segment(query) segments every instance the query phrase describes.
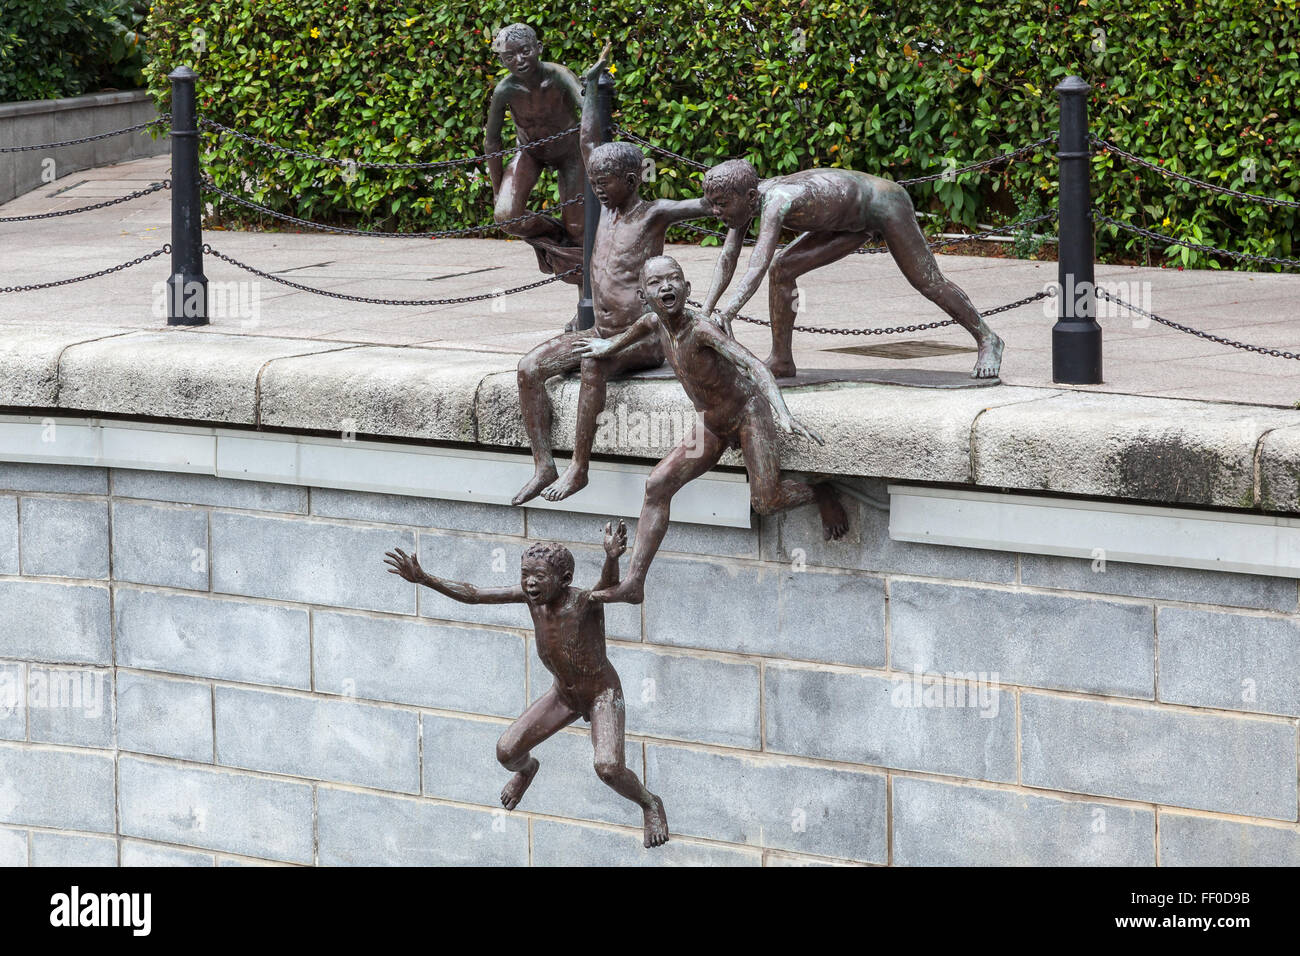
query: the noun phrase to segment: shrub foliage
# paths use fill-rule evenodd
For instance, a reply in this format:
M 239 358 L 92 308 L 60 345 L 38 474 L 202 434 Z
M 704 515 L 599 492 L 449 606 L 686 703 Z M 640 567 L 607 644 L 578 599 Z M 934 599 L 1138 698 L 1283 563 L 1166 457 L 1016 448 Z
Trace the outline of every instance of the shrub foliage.
M 137 89 L 143 86 L 144 45 L 138 30 L 148 6 L 139 0 L 0 0 L 0 102 L 47 99 L 78 95 L 107 88 Z

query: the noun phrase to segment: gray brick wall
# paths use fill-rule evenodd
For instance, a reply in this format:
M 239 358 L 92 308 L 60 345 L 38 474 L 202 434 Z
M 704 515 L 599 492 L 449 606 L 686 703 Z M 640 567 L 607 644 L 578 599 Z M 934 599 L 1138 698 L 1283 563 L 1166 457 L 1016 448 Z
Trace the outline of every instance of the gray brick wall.
M 847 540 L 825 543 L 812 507 L 737 529 L 671 525 L 642 605 L 607 608 L 607 632 L 627 703 L 626 763 L 664 799 L 674 840 L 656 852 L 641 848 L 640 812 L 597 779 L 587 725 L 580 720 L 534 750 L 542 769 L 516 812 L 501 810 L 497 738 L 548 685 L 523 607 L 461 605 L 386 574 L 381 555 L 395 546 L 418 553 L 428 569 L 488 586 L 512 583 L 528 539 L 562 539 L 576 551 L 578 584 L 593 584 L 601 562 L 601 517 L 153 472 L 0 463 L 0 865 L 176 866 L 289 865 L 1296 865 L 1300 636 L 1296 580 L 1126 565 L 890 542 L 884 483 L 865 481 Z

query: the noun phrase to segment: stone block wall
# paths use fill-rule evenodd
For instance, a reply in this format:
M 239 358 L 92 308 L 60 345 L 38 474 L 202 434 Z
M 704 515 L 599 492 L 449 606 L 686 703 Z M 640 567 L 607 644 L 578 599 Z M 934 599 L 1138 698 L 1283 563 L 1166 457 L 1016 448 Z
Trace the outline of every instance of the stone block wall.
M 597 779 L 583 722 L 538 747 L 541 772 L 516 812 L 501 811 L 495 740 L 547 685 L 522 606 L 464 606 L 384 572 L 383 552 L 401 546 L 438 574 L 492 586 L 513 582 L 528 539 L 562 539 L 576 552 L 580 587 L 598 575 L 602 517 L 164 473 L 0 462 L 0 862 L 13 865 L 457 864 L 1068 864 L 1300 864 L 1297 818 L 1297 724 L 1300 717 L 1300 621 L 1296 580 L 891 542 L 884 483 L 859 481 L 847 540 L 826 544 L 812 508 L 756 522 L 750 530 L 674 524 L 651 573 L 644 606 L 609 606 L 606 631 L 628 704 L 627 761 L 664 800 L 674 839 L 662 850 L 641 849 L 638 811 Z

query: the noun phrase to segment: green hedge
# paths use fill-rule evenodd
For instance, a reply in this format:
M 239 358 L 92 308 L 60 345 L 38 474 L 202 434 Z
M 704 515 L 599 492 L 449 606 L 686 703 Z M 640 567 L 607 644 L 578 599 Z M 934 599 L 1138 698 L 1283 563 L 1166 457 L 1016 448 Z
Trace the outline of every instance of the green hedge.
M 144 45 L 138 31 L 148 9 L 144 0 L 0 0 L 0 102 L 59 98 L 107 89 L 139 89 L 143 84 Z
M 911 0 L 906 4 L 851 4 L 818 0 L 711 0 L 707 14 L 700 4 L 654 5 L 615 0 L 564 12 L 562 4 L 490 0 L 444 7 L 373 0 L 156 0 L 148 27 L 155 62 L 145 72 L 165 108 L 167 70 L 186 62 L 201 72 L 200 108 L 208 117 L 277 143 L 367 161 L 416 161 L 479 154 L 488 96 L 502 69 L 488 47 L 495 29 L 518 19 L 533 24 L 542 36 L 545 57 L 582 72 L 606 38 L 614 41 L 619 123 L 670 149 L 706 161 L 747 155 L 766 176 L 818 165 L 842 165 L 903 179 L 994 155 L 1054 131 L 1057 109 L 1053 87 L 1065 74 L 1078 73 L 1093 83 L 1093 131 L 1133 152 L 1198 178 L 1271 196 L 1300 197 L 1299 32 L 1295 0 L 1148 0 L 1140 4 L 1022 0 Z M 207 140 L 206 170 L 221 185 L 298 216 L 371 228 L 436 230 L 487 221 L 492 215 L 486 177 L 364 171 L 350 183 L 330 166 L 263 153 L 229 139 Z M 1296 212 L 1244 204 L 1099 155 L 1094 162 L 1094 198 L 1102 212 L 1183 238 L 1247 252 L 1290 256 Z M 916 204 L 951 223 L 1006 222 L 1048 209 L 1055 203 L 1055 163 L 1046 157 L 993 174 L 913 187 Z M 1097 235 L 1100 256 L 1218 267 L 1208 257 L 1103 229 Z M 696 194 L 699 178 L 683 168 L 663 163 L 649 191 L 662 197 Z M 248 222 L 236 206 L 216 208 L 225 223 Z M 1254 162 L 1256 182 L 1245 182 L 1247 159 Z

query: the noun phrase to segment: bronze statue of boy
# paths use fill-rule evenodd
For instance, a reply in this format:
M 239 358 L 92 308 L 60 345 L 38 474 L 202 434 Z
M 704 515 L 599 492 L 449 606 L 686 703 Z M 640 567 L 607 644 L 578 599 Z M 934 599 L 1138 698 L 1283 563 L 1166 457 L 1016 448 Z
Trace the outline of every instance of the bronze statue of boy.
M 793 418 L 770 370 L 708 317 L 686 305 L 691 289 L 677 261 L 667 255 L 649 259 L 641 270 L 640 300 L 651 309 L 623 333 L 611 339 L 589 338 L 575 345 L 584 355 L 610 355 L 656 335 L 699 417 L 693 433 L 656 465 L 649 475 L 629 573 L 622 583 L 594 592 L 593 598 L 611 602 L 641 603 L 647 571 L 667 529 L 672 496 L 688 482 L 710 470 L 728 448 L 740 447 L 748 471 L 754 510 L 764 515 L 817 501 L 826 539 L 838 539 L 847 529 L 847 514 L 829 483 L 812 484 L 781 478 L 778 442 L 772 412 L 783 431 L 823 443 L 819 435 Z
M 594 329 L 562 333 L 533 349 L 518 364 L 518 384 L 524 423 L 534 458 L 535 473 L 511 502 L 517 506 L 539 495 L 556 502 L 586 487 L 592 443 L 599 414 L 604 408 L 608 378 L 661 365 L 664 357 L 657 341 L 650 337 L 614 354 L 577 355 L 574 344 L 593 338 L 609 338 L 632 326 L 645 310 L 638 299 L 639 271 L 646 259 L 662 253 L 669 225 L 709 214 L 707 201 L 643 200 L 639 193 L 645 156 L 636 146 L 621 142 L 599 144 L 595 105 L 597 80 L 606 67 L 608 43 L 597 62 L 584 75 L 587 90 L 582 113 L 581 149 L 590 183 L 601 204 L 599 227 L 595 237 L 591 261 L 591 280 L 595 314 Z M 551 377 L 580 370 L 581 380 L 572 463 L 558 480 L 550 440 L 552 409 L 544 386 Z
M 444 580 L 424 572 L 415 556 L 396 549 L 385 556 L 390 572 L 464 603 L 526 603 L 534 622 L 538 656 L 555 678 L 553 685 L 510 725 L 497 743 L 497 758 L 513 775 L 501 793 L 501 802 L 507 810 L 515 809 L 540 767 L 530 750 L 580 717 L 590 722 L 596 774 L 614 791 L 641 806 L 643 813 L 643 845 L 648 848 L 667 843 L 669 833 L 663 804 L 625 763 L 625 703 L 619 678 L 606 654 L 603 605 L 608 600 L 592 591 L 573 588 L 574 558 L 562 544 L 535 542 L 526 549 L 521 560 L 521 580 L 519 586 L 481 589 L 465 583 Z M 626 527 L 620 519 L 617 528 L 605 525 L 606 559 L 596 589 L 610 589 L 619 583 L 619 559 L 626 549 Z
M 491 46 L 510 73 L 494 87 L 485 130 L 485 152 L 492 153 L 502 149 L 501 131 L 507 110 L 512 115 L 521 147 L 575 126 L 580 109 L 581 92 L 576 77 L 564 65 L 541 61 L 541 45 L 533 28 L 519 22 L 502 28 Z M 539 146 L 519 149 L 506 168 L 499 156 L 487 160 L 495 199 L 494 221 L 504 223 L 529 214 L 528 200 L 544 169 L 555 169 L 561 202 L 584 195 L 584 169 L 575 134 Z M 504 226 L 503 230 L 528 242 L 535 250 L 540 271 L 558 275 L 582 264 L 584 220 L 581 204 L 575 203 L 561 209 L 562 220 L 542 214 Z M 564 281 L 580 285 L 582 276 L 575 274 Z
M 759 233 L 745 276 L 722 310 L 722 321 L 728 329 L 739 311 L 753 295 L 769 271 L 769 311 L 772 333 L 772 352 L 765 362 L 776 377 L 792 377 L 797 373 L 791 350 L 798 277 L 850 254 L 874 236 L 882 236 L 892 257 L 911 284 L 973 335 L 979 348 L 972 378 L 997 378 L 1004 348 L 1002 339 L 992 332 L 963 291 L 943 275 L 915 219 L 913 204 L 905 189 L 894 182 L 862 172 L 835 168 L 811 169 L 760 181 L 755 168 L 745 160 L 729 160 L 710 169 L 704 178 L 704 192 L 713 212 L 725 221 L 729 229 L 705 305 L 705 314 L 710 316 L 732 278 L 748 225 L 756 214 L 759 218 Z M 783 228 L 802 234 L 778 253 L 777 249 Z

